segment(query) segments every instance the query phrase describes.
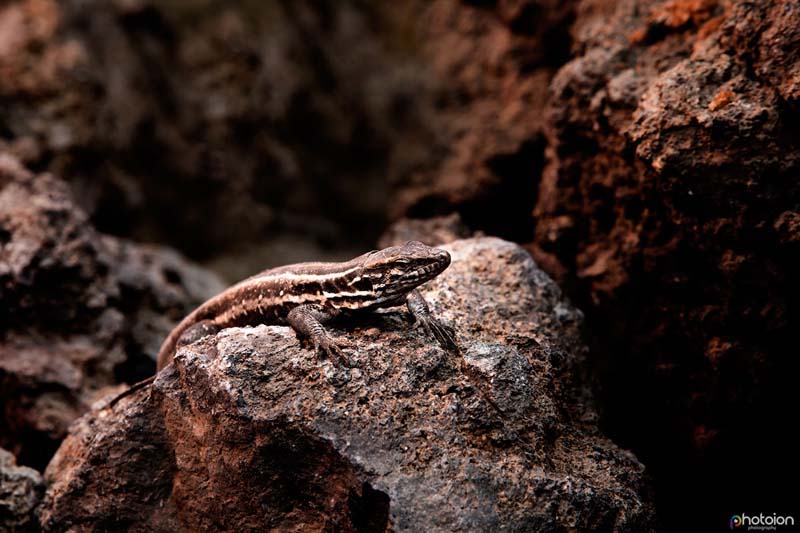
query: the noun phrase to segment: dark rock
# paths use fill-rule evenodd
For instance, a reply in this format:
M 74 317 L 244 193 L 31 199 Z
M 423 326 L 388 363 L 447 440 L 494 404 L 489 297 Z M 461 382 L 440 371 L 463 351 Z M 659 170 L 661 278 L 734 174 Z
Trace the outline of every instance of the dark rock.
M 378 244 L 380 248 L 399 245 L 409 241 L 420 241 L 432 246 L 436 246 L 449 243 L 456 240 L 473 236 L 472 232 L 462 221 L 460 216 L 455 212 L 447 216 L 436 217 L 424 219 L 413 219 L 403 218 L 390 225 L 381 237 Z
M 48 170 L 70 182 L 80 193 L 78 201 L 101 231 L 148 241 L 165 241 L 195 257 L 205 258 L 258 245 L 287 234 L 305 247 L 338 244 L 340 254 L 372 244 L 383 227 L 387 190 L 386 169 L 417 167 L 429 143 L 424 108 L 433 97 L 426 71 L 417 59 L 414 18 L 404 14 L 405 8 L 347 0 L 268 2 L 233 1 L 220 5 L 148 1 L 18 0 L 5 3 L 0 13 L 0 99 L 0 147 L 18 155 L 27 164 Z
M 44 484 L 39 473 L 31 468 L 16 465 L 16 461 L 13 455 L 0 447 L 0 531 L 7 532 L 34 530 L 35 523 L 34 510 L 44 492 Z
M 339 369 L 302 346 L 288 327 L 231 328 L 183 348 L 152 384 L 109 407 L 101 407 L 77 420 L 45 473 L 49 488 L 39 512 L 44 529 L 88 531 L 127 528 L 142 530 L 203 530 L 382 531 L 387 530 L 535 531 L 559 529 L 641 531 L 653 528 L 653 515 L 641 463 L 600 434 L 574 368 L 583 351 L 578 332 L 582 315 L 564 301 L 558 288 L 520 247 L 498 239 L 483 238 L 457 241 L 447 246 L 454 260 L 449 269 L 422 289 L 434 312 L 455 327 L 463 354 L 448 353 L 410 326 L 404 315 L 391 311 L 359 319 L 334 334 L 347 338 L 356 369 Z
M 772 0 L 760 2 L 588 0 L 581 2 L 573 32 L 577 56 L 554 76 L 549 131 L 551 154 L 539 191 L 534 257 L 560 280 L 587 315 L 596 370 L 600 377 L 607 427 L 651 466 L 665 511 L 659 514 L 676 529 L 684 529 L 686 516 L 699 516 L 708 522 L 694 522 L 696 529 L 716 529 L 735 501 L 750 508 L 792 509 L 794 501 L 775 481 L 775 472 L 797 468 L 797 440 L 786 421 L 786 405 L 794 403 L 794 377 L 798 374 L 796 330 L 800 329 L 796 307 L 800 256 L 797 252 L 800 158 L 797 64 L 800 60 L 800 10 L 791 2 Z
M 27 164 L 54 172 L 80 190 L 79 203 L 101 231 L 143 240 L 159 240 L 201 259 L 271 244 L 287 234 L 301 249 L 338 247 L 339 254 L 371 245 L 382 231 L 386 215 L 431 216 L 457 206 L 476 229 L 528 241 L 534 228 L 528 214 L 535 204 L 536 183 L 527 178 L 544 165 L 544 131 L 547 88 L 554 72 L 568 57 L 574 0 L 518 0 L 488 3 L 448 0 L 371 3 L 357 0 L 232 1 L 223 5 L 113 0 L 13 0 L 0 10 L 0 98 L 0 148 L 15 154 Z M 390 189 L 399 192 L 389 201 Z
M 120 382 L 132 383 L 154 372 L 154 359 L 161 341 L 178 318 L 222 287 L 217 278 L 170 251 L 156 247 L 136 245 L 98 233 L 88 224 L 86 215 L 76 207 L 67 185 L 50 174 L 33 174 L 8 155 L 0 154 L 0 302 L 0 395 L 4 406 L 0 415 L 0 444 L 14 452 L 22 463 L 44 468 L 64 435 L 69 424 L 89 408 L 92 402 Z
M 536 202 L 538 178 L 545 161 L 545 134 L 548 87 L 557 68 L 568 59 L 570 46 L 569 27 L 577 2 L 553 0 L 515 0 L 500 2 L 471 2 L 441 1 L 428 3 L 419 23 L 419 40 L 424 44 L 421 55 L 439 85 L 434 109 L 429 118 L 428 157 L 407 172 L 399 174 L 394 182 L 396 192 L 389 206 L 391 216 L 429 217 L 459 211 L 468 227 L 521 242 L 532 240 L 534 225 L 530 214 Z

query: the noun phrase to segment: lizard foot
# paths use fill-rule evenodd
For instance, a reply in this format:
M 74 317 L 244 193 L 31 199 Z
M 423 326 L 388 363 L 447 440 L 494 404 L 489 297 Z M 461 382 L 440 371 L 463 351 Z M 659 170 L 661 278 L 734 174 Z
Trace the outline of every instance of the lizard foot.
M 436 339 L 443 349 L 457 351 L 458 347 L 455 340 L 454 329 L 450 326 L 444 324 L 432 316 L 418 317 L 414 325 L 423 328 L 427 334 Z
M 317 351 L 322 350 L 329 359 L 337 365 L 347 368 L 354 368 L 355 366 L 349 357 L 347 357 L 340 347 L 331 340 L 325 339 L 318 342 L 316 347 Z

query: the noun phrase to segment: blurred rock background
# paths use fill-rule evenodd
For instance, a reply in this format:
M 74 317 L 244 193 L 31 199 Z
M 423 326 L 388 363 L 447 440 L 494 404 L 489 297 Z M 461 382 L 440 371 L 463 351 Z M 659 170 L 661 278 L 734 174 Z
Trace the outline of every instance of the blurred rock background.
M 797 358 L 800 189 L 797 185 L 800 144 L 800 8 L 792 1 L 696 0 L 455 0 L 380 2 L 353 0 L 147 2 L 143 0 L 11 0 L 0 4 L 0 197 L 5 199 L 0 227 L 0 391 L 3 399 L 0 444 L 16 453 L 18 462 L 43 469 L 71 418 L 86 410 L 92 391 L 146 375 L 154 339 L 219 280 L 194 283 L 189 264 L 146 270 L 151 276 L 132 285 L 122 273 L 142 242 L 172 247 L 231 281 L 272 265 L 314 258 L 344 258 L 371 248 L 390 223 L 401 217 L 425 218 L 457 214 L 464 232 L 482 232 L 521 242 L 585 313 L 585 335 L 591 350 L 585 372 L 593 378 L 603 430 L 617 443 L 634 451 L 653 476 L 658 516 L 667 529 L 718 528 L 737 512 L 788 513 L 793 501 L 780 482 L 797 474 L 797 439 L 790 432 Z M 70 361 L 71 367 L 44 374 L 9 361 L 30 361 L 20 345 L 49 347 L 44 361 Z M 118 348 L 85 357 L 51 347 L 83 337 Z M 39 421 L 37 402 L 55 395 L 57 416 Z M 105 296 L 123 320 L 100 316 L 107 306 Z M 131 320 L 132 308 L 151 319 Z M 162 281 L 174 292 L 164 301 Z

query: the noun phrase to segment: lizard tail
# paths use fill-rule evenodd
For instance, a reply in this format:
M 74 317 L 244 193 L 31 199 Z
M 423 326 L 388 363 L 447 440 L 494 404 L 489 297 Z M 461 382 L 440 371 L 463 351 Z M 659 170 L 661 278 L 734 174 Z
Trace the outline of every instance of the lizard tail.
M 157 372 L 159 371 L 169 364 L 174 354 L 178 338 L 183 333 L 183 323 L 181 323 L 175 328 L 174 328 L 163 342 L 159 350 L 157 358 Z
M 197 310 L 195 310 L 177 324 L 168 335 L 161 345 L 157 358 L 157 372 L 161 370 L 170 363 L 175 353 L 178 341 L 183 332 L 195 321 Z
M 106 406 L 106 408 L 111 408 L 118 402 L 122 399 L 139 390 L 152 383 L 156 377 L 155 375 L 138 382 L 131 386 L 126 390 L 122 392 L 112 399 Z
M 159 371 L 170 363 L 178 347 L 194 342 L 207 335 L 215 334 L 220 329 L 212 320 L 204 319 L 200 319 L 200 314 L 196 312 L 189 315 L 174 328 L 167 337 L 160 348 L 157 360 L 157 371 Z

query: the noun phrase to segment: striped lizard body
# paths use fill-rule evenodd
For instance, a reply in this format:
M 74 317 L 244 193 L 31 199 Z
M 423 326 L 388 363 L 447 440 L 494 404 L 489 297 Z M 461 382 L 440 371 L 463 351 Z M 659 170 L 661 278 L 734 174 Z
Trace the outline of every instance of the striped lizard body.
M 310 339 L 316 349 L 322 351 L 338 364 L 350 366 L 349 361 L 324 328 L 323 323 L 337 316 L 405 304 L 419 325 L 446 347 L 455 347 L 451 333 L 432 316 L 417 287 L 440 274 L 451 263 L 447 251 L 412 241 L 403 245 L 370 252 L 343 263 L 303 263 L 270 269 L 237 283 L 204 303 L 180 322 L 163 342 L 158 355 L 158 370 L 168 365 L 178 347 L 228 327 L 262 324 L 288 324 L 299 334 Z

